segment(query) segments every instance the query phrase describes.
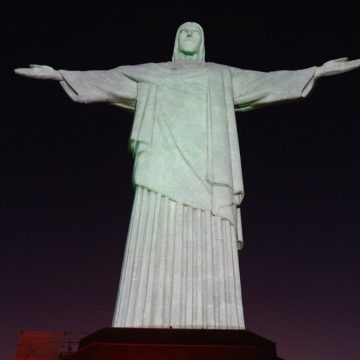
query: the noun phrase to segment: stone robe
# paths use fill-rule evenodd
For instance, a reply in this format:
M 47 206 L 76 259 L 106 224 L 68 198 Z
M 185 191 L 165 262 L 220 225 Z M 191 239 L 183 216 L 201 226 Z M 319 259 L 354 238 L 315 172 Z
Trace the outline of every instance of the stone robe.
M 105 102 L 135 110 L 135 114 L 130 143 L 135 159 L 134 170 L 135 198 L 125 253 L 118 296 L 113 325 L 124 327 L 244 328 L 237 249 L 243 245 L 239 206 L 244 194 L 235 115 L 235 111 L 245 111 L 269 104 L 303 97 L 308 94 L 314 83 L 315 67 L 293 71 L 260 72 L 235 68 L 213 63 L 186 61 L 175 61 L 163 63 L 123 66 L 103 71 L 60 71 L 64 79 L 60 84 L 74 101 L 85 103 L 94 102 Z

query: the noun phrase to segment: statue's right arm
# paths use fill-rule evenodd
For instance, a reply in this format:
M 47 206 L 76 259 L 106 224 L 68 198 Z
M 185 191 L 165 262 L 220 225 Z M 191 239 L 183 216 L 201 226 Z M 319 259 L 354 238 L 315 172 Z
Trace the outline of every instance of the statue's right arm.
M 137 96 L 137 83 L 133 80 L 123 74 L 124 67 L 119 67 L 108 70 L 98 70 L 82 71 L 54 70 L 51 66 L 42 65 L 30 65 L 30 68 L 23 68 L 15 69 L 15 73 L 24 76 L 31 77 L 37 79 L 50 80 L 54 80 L 58 81 L 69 97 L 76 102 L 83 103 L 104 102 L 127 108 L 134 110 Z
M 32 64 L 27 68 L 18 68 L 14 70 L 16 74 L 20 75 L 37 79 L 48 80 L 54 80 L 59 81 L 63 80 L 63 78 L 60 72 L 47 65 L 38 65 Z

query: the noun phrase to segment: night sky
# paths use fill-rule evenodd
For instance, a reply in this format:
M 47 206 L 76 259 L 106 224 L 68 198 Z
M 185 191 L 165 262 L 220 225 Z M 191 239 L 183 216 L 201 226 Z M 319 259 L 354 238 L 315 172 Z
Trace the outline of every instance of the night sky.
M 79 70 L 106 69 L 118 66 L 170 60 L 177 26 L 188 20 L 199 22 L 205 30 L 206 60 L 247 69 L 265 71 L 306 68 L 339 57 L 360 58 L 360 46 L 357 16 L 352 9 L 323 12 L 289 3 L 288 10 L 232 8 L 215 9 L 201 2 L 196 6 L 184 4 L 146 7 L 131 5 L 114 8 L 59 9 L 49 3 L 50 10 L 42 11 L 32 6 L 9 8 L 2 12 L 1 78 L 2 84 L 0 132 L 0 236 L 2 244 L 0 252 L 0 359 L 7 360 L 14 354 L 20 330 L 65 330 L 77 333 L 89 333 L 111 324 L 133 196 L 131 181 L 133 161 L 127 145 L 133 118 L 132 112 L 102 104 L 79 104 L 72 102 L 56 82 L 30 79 L 14 75 L 12 69 L 33 63 L 50 65 L 57 69 Z M 360 165 L 360 69 L 346 74 L 321 79 L 307 99 L 237 114 L 245 189 L 245 198 L 242 209 L 245 246 L 240 255 L 240 262 L 246 329 L 277 342 L 278 355 L 288 360 L 358 360 L 360 356 L 360 262 Z

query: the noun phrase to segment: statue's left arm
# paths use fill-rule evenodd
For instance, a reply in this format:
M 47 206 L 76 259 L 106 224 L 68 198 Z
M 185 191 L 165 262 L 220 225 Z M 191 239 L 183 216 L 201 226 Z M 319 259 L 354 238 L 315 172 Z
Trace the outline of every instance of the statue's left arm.
M 268 72 L 263 72 L 231 68 L 233 91 L 233 98 L 236 111 L 245 111 L 254 109 L 264 106 L 285 101 L 300 99 L 306 97 L 310 92 L 318 78 L 325 76 L 329 76 L 339 74 L 356 68 L 360 66 L 360 60 L 347 61 L 346 57 L 328 62 L 319 67 L 311 67 L 306 69 L 289 71 L 287 70 Z

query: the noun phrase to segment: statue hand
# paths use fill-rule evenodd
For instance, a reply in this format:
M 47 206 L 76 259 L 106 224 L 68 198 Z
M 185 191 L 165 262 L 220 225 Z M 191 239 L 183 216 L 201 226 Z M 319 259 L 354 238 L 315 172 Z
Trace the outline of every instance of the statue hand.
M 59 81 L 64 80 L 59 72 L 59 71 L 53 69 L 52 67 L 44 65 L 36 65 L 32 64 L 27 68 L 18 68 L 14 70 L 16 74 L 20 75 L 37 79 L 42 79 L 57 80 Z
M 332 60 L 325 63 L 321 66 L 316 68 L 315 78 L 316 77 L 317 78 L 325 76 L 330 76 L 335 75 L 352 70 L 356 68 L 360 67 L 360 59 L 349 61 L 348 62 L 348 58 L 341 58 L 333 60 Z

